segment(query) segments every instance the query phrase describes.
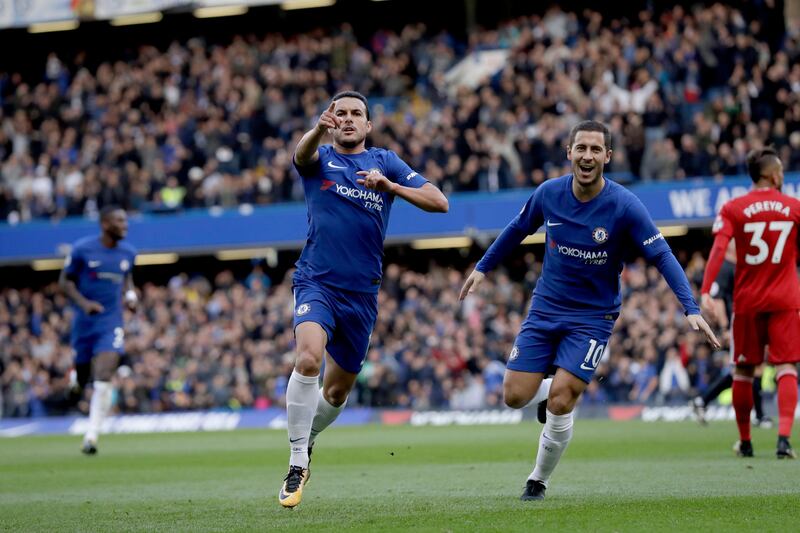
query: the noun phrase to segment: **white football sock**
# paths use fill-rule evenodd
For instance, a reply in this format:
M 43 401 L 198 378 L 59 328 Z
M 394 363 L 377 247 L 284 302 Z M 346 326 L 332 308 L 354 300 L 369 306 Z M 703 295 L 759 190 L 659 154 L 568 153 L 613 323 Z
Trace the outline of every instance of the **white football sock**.
M 308 468 L 308 444 L 312 421 L 316 412 L 319 395 L 318 388 L 318 382 L 319 376 L 304 376 L 296 371 L 293 371 L 288 383 L 286 396 L 287 414 L 287 426 L 291 452 L 290 465 Z
M 113 387 L 110 382 L 104 381 L 94 381 L 92 396 L 90 402 L 89 423 L 88 428 L 83 441 L 88 441 L 97 442 L 102 425 L 111 407 Z
M 334 422 L 346 405 L 346 400 L 341 406 L 336 407 L 329 403 L 324 397 L 322 387 L 319 390 L 319 397 L 316 414 L 312 423 L 310 435 L 309 444 L 313 444 L 317 435 L 327 428 L 330 424 Z
M 553 378 L 547 378 L 543 379 L 536 393 L 529 403 L 525 406 L 527 407 L 534 406 L 548 398 L 550 389 L 552 384 Z
M 528 479 L 537 480 L 548 486 L 550 477 L 558 463 L 572 436 L 573 418 L 572 413 L 561 415 L 555 415 L 547 409 L 547 421 L 541 433 L 535 467 Z

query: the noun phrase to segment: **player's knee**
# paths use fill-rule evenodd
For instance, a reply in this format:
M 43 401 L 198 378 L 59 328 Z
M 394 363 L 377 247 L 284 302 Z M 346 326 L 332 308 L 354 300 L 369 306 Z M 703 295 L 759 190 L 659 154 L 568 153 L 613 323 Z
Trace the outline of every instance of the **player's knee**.
M 104 353 L 99 355 L 94 359 L 92 372 L 94 381 L 111 381 L 118 365 L 119 356 L 115 353 Z
M 323 395 L 326 401 L 334 407 L 338 407 L 342 405 L 346 402 L 350 391 L 347 387 L 336 384 L 323 388 Z
M 575 404 L 575 400 L 570 390 L 564 389 L 566 390 L 551 390 L 548 400 L 547 409 L 552 413 L 556 415 L 563 415 L 572 412 Z
M 319 375 L 321 364 L 321 355 L 317 355 L 311 350 L 303 348 L 298 349 L 295 365 L 295 369 L 301 374 L 305 376 L 315 376 Z
M 530 395 L 524 394 L 519 390 L 509 386 L 505 386 L 503 398 L 506 405 L 511 408 L 518 409 L 524 407 L 530 400 Z

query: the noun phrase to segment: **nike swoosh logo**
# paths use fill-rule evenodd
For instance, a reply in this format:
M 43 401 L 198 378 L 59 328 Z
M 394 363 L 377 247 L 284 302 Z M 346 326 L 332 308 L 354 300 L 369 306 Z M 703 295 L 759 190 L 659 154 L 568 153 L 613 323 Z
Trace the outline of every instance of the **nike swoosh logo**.
M 91 268 L 95 268 L 99 266 L 100 266 L 101 262 L 99 261 L 88 261 L 88 266 Z
M 580 368 L 584 370 L 591 371 L 595 370 L 595 368 L 590 366 L 587 366 L 586 363 L 582 363 L 580 366 Z
M 282 486 L 281 490 L 280 488 L 279 498 L 280 500 L 284 500 L 287 499 L 290 495 L 285 493 Z
M 346 169 L 346 167 L 336 165 L 331 161 L 328 162 L 328 167 L 336 169 Z
M 301 438 L 291 439 L 289 439 L 290 443 L 294 443 L 300 440 L 302 440 L 302 436 Z
M 550 222 L 549 219 L 546 223 L 547 227 L 550 227 L 563 225 L 563 223 L 559 222 Z

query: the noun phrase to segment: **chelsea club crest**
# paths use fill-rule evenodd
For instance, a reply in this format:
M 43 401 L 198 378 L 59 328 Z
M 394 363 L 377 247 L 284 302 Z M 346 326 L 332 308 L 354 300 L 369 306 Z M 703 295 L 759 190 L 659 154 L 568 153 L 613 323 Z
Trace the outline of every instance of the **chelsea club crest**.
M 592 237 L 595 242 L 599 244 L 603 244 L 607 241 L 609 236 L 608 232 L 605 228 L 601 227 L 596 227 L 592 232 Z

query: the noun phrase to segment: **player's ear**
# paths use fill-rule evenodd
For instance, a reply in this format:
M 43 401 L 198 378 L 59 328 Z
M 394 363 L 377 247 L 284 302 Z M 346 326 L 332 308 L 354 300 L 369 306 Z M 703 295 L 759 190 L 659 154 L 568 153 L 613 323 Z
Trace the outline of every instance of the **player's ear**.
M 610 162 L 612 154 L 612 150 L 610 150 L 612 149 L 606 150 L 605 164 L 607 164 Z
M 372 122 L 368 120 L 366 124 L 366 132 L 367 134 L 371 133 L 372 129 Z
M 570 144 L 566 146 L 567 155 L 567 159 L 570 161 L 572 161 L 571 148 Z

